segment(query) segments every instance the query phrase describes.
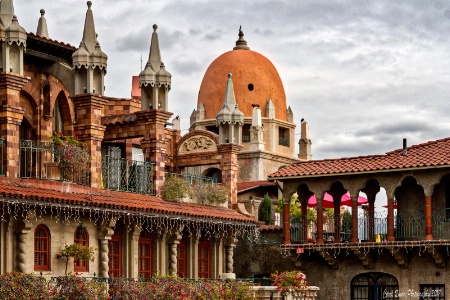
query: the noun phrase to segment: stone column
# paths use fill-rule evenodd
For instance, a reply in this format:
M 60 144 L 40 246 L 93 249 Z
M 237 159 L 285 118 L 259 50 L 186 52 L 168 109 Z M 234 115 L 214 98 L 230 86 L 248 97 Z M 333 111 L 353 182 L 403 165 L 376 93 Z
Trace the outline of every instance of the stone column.
M 432 218 L 432 196 L 430 195 L 426 195 L 425 198 L 425 219 L 426 233 L 425 240 L 433 240 L 433 236 L 432 233 L 433 229 Z
M 28 273 L 33 270 L 33 268 L 29 268 L 28 264 L 33 262 L 29 260 L 29 255 L 27 255 L 30 245 L 27 246 L 27 242 L 33 237 L 29 234 L 32 227 L 32 222 L 20 222 L 16 231 L 17 237 L 17 271 L 24 273 Z
M 100 248 L 99 249 L 99 277 L 107 278 L 110 276 L 108 275 L 109 269 L 109 248 L 108 243 L 114 233 L 113 229 L 114 225 L 106 226 L 107 225 L 102 225 L 99 229 L 97 236 L 97 237 L 99 241 Z
M 102 115 L 102 110 L 104 106 L 108 101 L 105 97 L 95 94 L 81 94 L 70 97 L 76 107 L 77 115 L 76 113 L 77 122 L 74 126 L 75 132 L 79 136 L 79 140 L 86 144 L 84 145 L 90 153 L 92 158 L 90 173 L 91 182 L 90 183 L 93 188 L 101 188 L 101 174 L 102 170 L 101 165 L 101 145 L 106 127 L 102 125 L 101 119 Z
M 358 201 L 359 193 L 356 193 L 352 198 L 352 221 L 351 228 L 352 234 L 351 241 L 352 243 L 356 243 L 359 241 L 358 234 Z
M 283 244 L 289 244 L 291 243 L 290 236 L 290 202 L 285 200 L 283 202 L 283 223 L 284 239 Z
M 140 277 L 139 270 L 138 255 L 139 257 L 139 239 L 142 228 L 138 225 L 134 225 L 134 226 L 131 237 L 130 254 L 131 254 L 129 258 L 128 258 L 131 277 L 135 278 L 139 278 Z
M 156 258 L 154 261 L 156 262 L 156 272 L 160 274 L 161 275 L 166 275 L 167 273 L 167 264 L 166 260 L 167 260 L 166 254 L 167 248 L 167 233 L 165 232 L 161 232 L 156 234 L 156 250 L 154 254 Z
M 169 247 L 169 274 L 173 276 L 177 275 L 177 269 L 178 271 L 177 264 L 177 255 L 178 257 L 177 249 L 182 237 L 181 231 L 177 231 L 171 235 L 167 242 Z
M 369 242 L 375 242 L 374 225 L 375 225 L 374 222 L 375 213 L 374 208 L 375 196 L 373 195 L 367 195 L 368 197 L 369 206 L 368 207 L 368 238 Z
M 388 230 L 387 235 L 388 233 L 387 240 L 390 241 L 395 241 L 394 228 L 394 201 L 393 197 L 389 197 L 388 200 L 388 209 L 387 224 Z
M 3 168 L 4 174 L 8 177 L 12 177 L 17 178 L 19 173 L 20 150 L 19 141 L 19 130 L 23 117 L 24 110 L 20 102 L 20 92 L 23 87 L 28 81 L 25 77 L 9 73 L 2 73 L 0 76 L 0 103 L 3 105 L 0 105 L 0 137 L 5 137 L 6 140 L 3 146 L 3 157 L 1 157 L 0 166 L 4 165 Z
M 238 162 L 237 155 L 244 146 L 236 144 L 228 143 L 230 144 L 221 144 L 217 145 L 218 153 L 223 157 L 220 160 L 220 167 L 222 174 L 222 182 L 227 188 L 229 192 L 228 197 L 228 203 L 230 208 L 235 208 L 237 205 L 237 190 L 238 168 Z
M 317 196 L 319 194 L 316 194 L 317 207 L 317 241 L 316 239 L 317 244 L 322 244 L 324 243 L 323 236 L 323 195 L 322 193 L 320 197 Z

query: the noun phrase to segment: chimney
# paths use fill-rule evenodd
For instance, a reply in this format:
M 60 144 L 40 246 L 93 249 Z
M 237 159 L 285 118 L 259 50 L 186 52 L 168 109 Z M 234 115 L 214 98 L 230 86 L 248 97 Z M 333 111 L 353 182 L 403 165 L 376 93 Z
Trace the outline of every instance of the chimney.
M 407 155 L 407 140 L 405 137 L 403 140 L 403 151 L 402 155 L 405 156 Z

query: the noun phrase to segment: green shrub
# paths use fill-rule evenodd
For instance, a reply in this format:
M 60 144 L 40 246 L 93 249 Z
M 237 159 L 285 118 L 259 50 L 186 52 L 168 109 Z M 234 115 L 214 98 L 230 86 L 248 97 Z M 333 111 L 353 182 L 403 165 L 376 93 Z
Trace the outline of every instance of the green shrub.
M 194 195 L 197 199 L 200 204 L 212 205 L 223 204 L 228 201 L 228 191 L 226 187 L 222 185 L 218 184 L 205 183 L 201 182 L 194 185 L 193 189 L 194 191 Z
M 162 196 L 165 200 L 178 202 L 187 197 L 192 197 L 192 189 L 190 183 L 185 179 L 175 175 L 167 175 L 162 189 Z
M 267 193 L 264 197 L 264 198 L 259 207 L 259 215 L 258 220 L 260 221 L 264 221 L 266 225 L 270 225 L 272 220 L 272 201 L 268 194 Z

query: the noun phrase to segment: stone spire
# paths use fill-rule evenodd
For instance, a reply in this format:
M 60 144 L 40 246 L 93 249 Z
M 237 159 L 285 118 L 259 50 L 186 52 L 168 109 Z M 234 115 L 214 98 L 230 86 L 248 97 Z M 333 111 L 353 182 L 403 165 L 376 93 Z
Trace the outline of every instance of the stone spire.
M 91 1 L 87 1 L 88 11 L 87 9 L 82 41 L 78 49 L 72 55 L 74 68 L 76 73 L 75 78 L 75 94 L 90 93 L 103 95 L 104 91 L 104 75 L 106 74 L 107 62 L 107 55 L 101 50 L 100 45 L 97 39 L 97 35 L 95 31 L 95 27 L 93 13 L 91 9 L 92 3 Z M 98 68 L 100 72 L 96 71 Z
M 260 111 L 259 105 L 255 104 L 252 104 L 253 108 L 252 115 L 252 123 L 250 129 L 250 143 L 249 150 L 264 150 L 264 128 L 262 124 L 261 109 Z
M 37 29 L 36 34 L 42 37 L 44 37 L 49 38 L 47 25 L 46 20 L 44 16 L 45 14 L 45 10 L 43 9 L 40 10 L 41 16 L 39 20 Z
M 14 11 L 13 0 L 1 0 L 0 3 L 0 22 L 4 29 L 8 28 L 11 25 L 12 19 L 14 15 Z
M 311 145 L 312 143 L 310 137 L 309 130 L 309 126 L 307 122 L 302 119 L 301 124 L 301 137 L 299 141 L 299 151 L 298 158 L 305 160 L 311 160 L 312 158 L 312 154 Z
M 9 12 L 13 12 L 12 1 L 3 1 L 0 4 L 1 11 L 0 12 L 1 17 L 0 36 L 0 40 L 2 44 L 0 48 L 0 62 L 1 70 L 19 75 L 23 75 L 23 54 L 26 48 L 27 33 L 24 28 L 20 26 L 17 18 L 14 14 L 9 21 Z M 2 28 L 3 24 L 9 24 L 7 28 Z
M 244 121 L 244 115 L 239 109 L 235 99 L 234 89 L 232 80 L 231 78 L 233 74 L 229 73 L 226 88 L 224 100 L 224 104 L 219 112 L 216 117 L 216 124 L 219 128 L 219 143 L 231 143 L 240 144 L 242 137 L 242 128 Z
M 82 41 L 83 41 L 88 52 L 91 53 L 95 50 L 95 46 L 97 41 L 95 27 L 93 13 L 91 9 L 92 3 L 91 1 L 87 1 L 88 11 L 87 9 L 86 15 L 84 29 Z
M 238 33 L 239 38 L 236 42 L 236 46 L 232 49 L 235 50 L 250 50 L 250 49 L 247 45 L 247 43 L 245 39 L 244 38 L 244 34 L 242 30 L 241 29 L 241 25 L 239 29 L 239 35 Z
M 171 79 L 172 75 L 165 69 L 165 66 L 161 59 L 161 55 L 159 45 L 159 39 L 156 31 L 158 27 L 155 23 L 153 26 L 153 30 L 148 61 L 143 71 L 139 75 L 139 79 L 141 90 L 141 110 L 155 109 L 168 110 L 168 93 L 171 87 Z

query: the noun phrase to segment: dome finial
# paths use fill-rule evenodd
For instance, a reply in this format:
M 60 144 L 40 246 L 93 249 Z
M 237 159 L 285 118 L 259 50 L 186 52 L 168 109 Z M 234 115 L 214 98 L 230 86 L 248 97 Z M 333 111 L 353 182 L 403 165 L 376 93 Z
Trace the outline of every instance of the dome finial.
M 157 24 L 154 24 L 153 27 L 154 32 L 156 32 L 157 28 L 158 28 Z
M 239 49 L 246 50 L 250 50 L 250 49 L 247 45 L 247 43 L 244 38 L 244 34 L 242 30 L 242 26 L 240 26 L 239 29 L 239 35 L 238 33 L 239 38 L 236 42 L 236 47 L 233 48 L 233 50 L 241 50 Z
M 231 79 L 232 75 L 232 73 L 228 73 L 228 78 Z

